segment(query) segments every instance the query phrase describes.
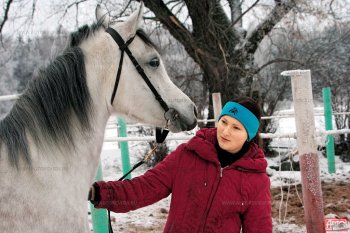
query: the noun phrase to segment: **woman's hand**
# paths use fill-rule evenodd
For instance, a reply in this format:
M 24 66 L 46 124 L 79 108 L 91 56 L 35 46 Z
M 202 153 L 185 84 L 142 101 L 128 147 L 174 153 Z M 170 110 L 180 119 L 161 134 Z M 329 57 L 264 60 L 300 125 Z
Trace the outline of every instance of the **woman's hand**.
M 88 194 L 88 200 L 90 201 L 94 201 L 95 199 L 95 190 L 94 186 L 91 186 Z
M 88 195 L 88 201 L 89 201 L 94 205 L 95 205 L 99 203 L 101 199 L 99 185 L 95 182 L 90 188 Z

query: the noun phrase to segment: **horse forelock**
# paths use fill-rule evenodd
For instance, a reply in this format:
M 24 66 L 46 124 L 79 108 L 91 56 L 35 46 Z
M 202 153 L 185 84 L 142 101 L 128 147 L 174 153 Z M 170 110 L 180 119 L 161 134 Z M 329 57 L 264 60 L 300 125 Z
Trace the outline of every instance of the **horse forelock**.
M 136 31 L 136 35 L 140 37 L 141 40 L 151 47 L 155 48 L 156 50 L 160 50 L 159 49 L 150 38 L 143 29 L 139 29 Z
M 63 54 L 59 56 L 44 69 L 40 69 L 29 83 L 25 91 L 16 102 L 10 112 L 0 123 L 0 146 L 7 149 L 10 165 L 18 167 L 20 157 L 28 164 L 31 165 L 31 158 L 28 145 L 28 133 L 38 147 L 47 141 L 50 145 L 54 145 L 74 147 L 72 118 L 76 118 L 82 133 L 87 135 L 91 129 L 90 119 L 91 107 L 91 98 L 86 81 L 86 76 L 83 51 L 78 47 L 67 48 Z

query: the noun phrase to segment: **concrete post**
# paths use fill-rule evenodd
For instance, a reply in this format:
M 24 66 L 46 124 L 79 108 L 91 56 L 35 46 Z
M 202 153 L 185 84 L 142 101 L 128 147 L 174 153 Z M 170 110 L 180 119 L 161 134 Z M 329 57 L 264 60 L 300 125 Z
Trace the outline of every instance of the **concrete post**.
M 291 70 L 282 72 L 281 75 L 287 76 L 291 76 L 293 100 L 294 103 L 295 119 L 297 134 L 297 141 L 298 151 L 300 158 L 300 163 L 302 183 L 303 199 L 305 219 L 307 233 L 325 233 L 324 220 L 324 212 L 319 167 L 319 159 L 317 153 L 317 147 L 315 137 L 315 122 L 313 108 L 313 101 L 310 70 Z

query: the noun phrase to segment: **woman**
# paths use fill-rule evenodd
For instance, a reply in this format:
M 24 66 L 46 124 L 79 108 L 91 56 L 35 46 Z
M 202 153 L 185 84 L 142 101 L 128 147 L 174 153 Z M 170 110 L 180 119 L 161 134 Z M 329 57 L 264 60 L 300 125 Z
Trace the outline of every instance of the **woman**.
M 226 103 L 220 116 L 217 128 L 199 130 L 196 135 L 186 143 L 179 146 L 161 162 L 141 176 L 130 180 L 105 182 L 101 181 L 94 183 L 90 191 L 89 200 L 98 208 L 104 208 L 116 212 L 126 212 L 152 204 L 172 194 L 169 213 L 164 232 L 189 233 L 202 232 L 239 233 L 241 229 L 245 233 L 272 233 L 272 226 L 270 192 L 270 181 L 266 173 L 267 162 L 264 158 L 264 152 L 256 145 L 261 114 L 258 105 L 250 98 L 245 97 Z

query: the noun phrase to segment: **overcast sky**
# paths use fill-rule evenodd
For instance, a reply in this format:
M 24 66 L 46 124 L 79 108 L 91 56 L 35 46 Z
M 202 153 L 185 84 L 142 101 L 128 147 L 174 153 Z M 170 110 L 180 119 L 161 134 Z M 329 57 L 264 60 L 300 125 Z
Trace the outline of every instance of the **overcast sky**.
M 54 32 L 60 26 L 66 30 L 72 31 L 85 24 L 91 24 L 95 19 L 95 8 L 97 4 L 106 1 L 96 0 L 88 0 L 79 4 L 79 9 L 77 15 L 77 9 L 74 5 L 66 11 L 65 10 L 74 0 L 16 0 L 12 3 L 9 15 L 9 19 L 6 23 L 3 31 L 5 35 L 16 36 L 21 35 L 26 38 L 29 37 L 34 37 L 41 34 L 42 30 Z M 256 8 L 244 17 L 243 26 L 246 29 L 252 29 L 259 23 L 258 19 L 262 20 L 266 13 L 273 3 L 273 0 L 261 0 L 259 3 L 259 8 Z M 333 0 L 332 9 L 336 11 L 337 17 L 349 20 L 350 16 L 350 0 Z M 324 12 L 330 12 L 328 0 L 312 0 L 315 2 L 313 10 L 321 6 L 327 6 Z M 317 27 L 319 25 L 319 17 L 312 17 L 306 21 L 308 21 L 308 26 L 313 27 Z M 244 10 L 256 0 L 248 0 L 245 5 L 243 5 Z M 0 0 L 3 1 L 1 5 L 3 9 L 7 0 Z M 221 1 L 226 9 L 227 1 Z M 35 10 L 33 14 L 33 3 L 35 3 Z M 123 1 L 118 0 L 118 4 Z
M 85 24 L 91 24 L 95 19 L 95 6 L 102 1 L 95 0 L 88 0 L 79 4 L 78 14 L 75 6 L 71 7 L 66 12 L 65 10 L 74 0 L 17 0 L 11 5 L 11 9 L 9 13 L 9 20 L 7 21 L 3 30 L 6 35 L 16 36 L 20 34 L 25 37 L 34 37 L 44 31 L 56 31 L 59 26 L 61 26 L 68 31 L 72 31 Z M 265 7 L 272 4 L 274 0 L 261 0 L 261 9 L 251 13 L 255 15 L 259 14 L 267 8 Z M 256 21 L 249 20 L 250 16 L 248 14 L 244 21 L 244 28 L 250 27 L 256 24 Z M 35 2 L 35 10 L 33 15 L 33 2 Z M 223 1 L 223 5 L 227 9 L 226 5 L 227 5 L 226 1 Z M 2 0 L 2 6 L 5 7 L 5 0 Z M 244 7 L 244 8 L 248 6 L 249 2 Z M 113 11 L 117 9 L 109 9 Z
M 14 2 L 10 9 L 9 20 L 5 23 L 4 32 L 6 35 L 17 36 L 19 33 L 25 37 L 34 37 L 44 31 L 56 31 L 59 26 L 61 26 L 68 31 L 72 31 L 84 24 L 91 24 L 95 18 L 95 8 L 97 4 L 97 1 L 87 1 L 80 4 L 78 15 L 75 6 L 71 7 L 65 14 L 65 7 L 70 4 L 61 4 L 68 1 L 49 0 L 51 1 L 41 0 L 37 0 L 36 2 L 34 14 L 33 13 L 33 0 L 20 0 Z M 75 23 L 78 22 L 78 25 Z

